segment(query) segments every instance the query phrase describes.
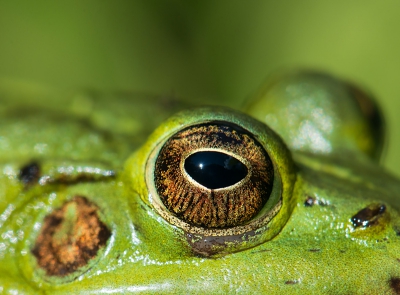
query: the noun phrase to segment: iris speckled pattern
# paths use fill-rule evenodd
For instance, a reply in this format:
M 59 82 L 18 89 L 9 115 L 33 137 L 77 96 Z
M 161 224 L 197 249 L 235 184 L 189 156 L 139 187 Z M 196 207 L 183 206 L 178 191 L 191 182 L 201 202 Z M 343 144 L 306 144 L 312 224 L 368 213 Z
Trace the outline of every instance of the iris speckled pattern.
M 139 95 L 99 95 L 81 94 L 68 100 L 30 99 L 0 90 L 0 294 L 132 294 L 136 293 L 195 294 L 400 294 L 400 181 L 378 165 L 386 142 L 383 116 L 371 95 L 354 84 L 324 73 L 309 71 L 292 71 L 273 76 L 238 110 L 218 106 L 199 107 L 167 97 L 158 98 Z

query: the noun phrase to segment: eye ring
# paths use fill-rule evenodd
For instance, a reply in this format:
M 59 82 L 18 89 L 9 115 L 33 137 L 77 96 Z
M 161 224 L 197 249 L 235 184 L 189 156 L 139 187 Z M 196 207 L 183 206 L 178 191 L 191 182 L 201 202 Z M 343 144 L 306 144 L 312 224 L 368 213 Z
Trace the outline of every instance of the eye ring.
M 132 198 L 140 198 L 139 202 L 147 206 L 147 213 L 154 222 L 151 223 L 153 228 L 149 230 L 148 234 L 161 231 L 173 241 L 181 243 L 198 255 L 205 256 L 222 255 L 251 248 L 272 239 L 283 229 L 296 205 L 296 196 L 292 194 L 297 177 L 296 168 L 290 152 L 280 137 L 265 124 L 243 113 L 224 107 L 218 107 L 214 106 L 190 109 L 175 114 L 157 128 L 150 136 L 146 143 L 127 160 L 125 168 L 124 176 L 129 183 L 132 191 Z M 211 122 L 222 122 L 237 126 L 252 135 L 268 154 L 271 161 L 274 174 L 271 193 L 268 200 L 257 214 L 243 224 L 226 228 L 207 228 L 191 224 L 181 220 L 169 211 L 161 200 L 154 179 L 154 174 L 157 158 L 166 141 L 180 131 L 191 126 L 213 123 Z M 148 227 L 149 222 L 138 218 L 137 223 L 144 228 Z M 132 206 L 133 214 L 139 214 L 138 208 Z

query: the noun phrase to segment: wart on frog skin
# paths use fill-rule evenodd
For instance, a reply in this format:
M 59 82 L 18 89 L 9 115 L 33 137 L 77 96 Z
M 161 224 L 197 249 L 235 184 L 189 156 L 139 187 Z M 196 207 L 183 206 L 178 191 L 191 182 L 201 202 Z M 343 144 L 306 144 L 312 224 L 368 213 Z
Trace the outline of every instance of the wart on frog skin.
M 304 206 L 309 207 L 311 207 L 315 205 L 325 206 L 332 205 L 329 202 L 323 199 L 319 199 L 311 196 L 307 196 L 304 202 Z
M 53 184 L 66 184 L 70 185 L 85 182 L 92 182 L 104 180 L 115 177 L 115 172 L 111 170 L 107 170 L 100 173 L 95 173 L 91 171 L 87 171 L 74 174 L 60 173 L 54 176 L 46 175 L 41 177 L 38 181 L 40 185 Z
M 98 166 L 92 165 L 93 166 L 83 164 L 79 165 L 54 165 L 49 168 L 48 165 L 43 164 L 38 161 L 31 161 L 20 169 L 19 180 L 28 188 L 36 184 L 42 185 L 55 184 L 64 184 L 71 185 L 86 182 L 92 182 L 105 180 L 116 177 L 116 172 L 113 170 L 104 168 L 99 165 Z
M 355 229 L 356 228 L 360 227 L 364 228 L 372 226 L 378 223 L 385 213 L 386 211 L 386 206 L 383 204 L 371 204 L 369 205 L 358 212 L 351 218 L 351 221 Z

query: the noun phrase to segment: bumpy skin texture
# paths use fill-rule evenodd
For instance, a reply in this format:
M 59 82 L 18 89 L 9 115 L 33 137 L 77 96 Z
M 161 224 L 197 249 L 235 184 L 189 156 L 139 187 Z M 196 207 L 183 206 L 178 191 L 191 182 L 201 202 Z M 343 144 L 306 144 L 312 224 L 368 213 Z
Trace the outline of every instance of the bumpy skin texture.
M 378 114 L 371 101 L 353 97 L 361 94 L 342 81 L 326 75 L 302 72 L 294 72 L 272 79 L 243 109 L 244 113 L 224 108 L 200 108 L 181 112 L 164 121 L 169 115 L 188 106 L 168 99 L 161 100 L 139 97 L 133 99 L 79 96 L 75 100 L 55 103 L 44 101 L 32 103 L 4 95 L 0 116 L 0 294 L 119 294 L 144 293 L 183 294 L 194 293 L 223 294 L 232 293 L 310 294 L 400 294 L 400 181 L 377 165 L 384 140 Z M 265 223 L 256 221 L 248 233 L 211 231 L 205 234 L 199 229 L 187 228 L 166 214 L 157 204 L 151 178 L 157 151 L 169 137 L 184 127 L 213 120 L 232 122 L 251 132 L 270 155 L 277 176 L 271 200 L 257 218 L 275 208 L 279 209 Z M 85 266 L 66 276 L 50 276 L 38 266 L 33 250 L 46 218 L 76 196 L 84 197 L 98 208 L 97 216 L 111 233 L 106 243 Z M 145 141 L 152 128 L 161 124 Z M 273 128 L 283 139 L 263 123 Z

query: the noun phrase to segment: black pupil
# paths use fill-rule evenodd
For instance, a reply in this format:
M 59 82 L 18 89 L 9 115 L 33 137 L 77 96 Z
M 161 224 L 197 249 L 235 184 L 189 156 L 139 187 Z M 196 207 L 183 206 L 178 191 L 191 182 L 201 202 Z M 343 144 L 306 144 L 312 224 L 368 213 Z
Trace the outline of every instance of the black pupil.
M 246 166 L 242 162 L 231 156 L 220 152 L 206 151 L 195 153 L 189 156 L 185 161 L 184 167 L 187 173 L 197 182 L 210 189 L 215 189 L 227 187 L 233 185 L 246 177 L 248 171 Z

